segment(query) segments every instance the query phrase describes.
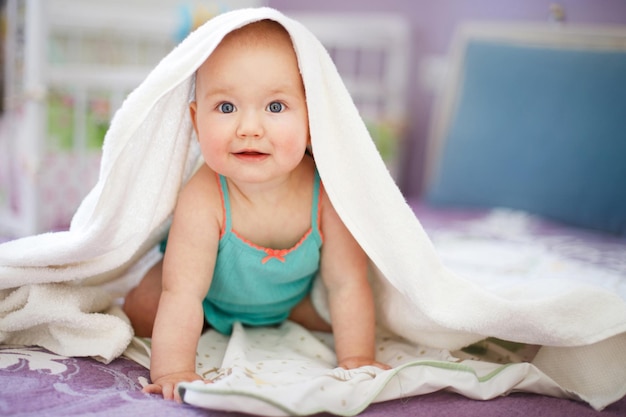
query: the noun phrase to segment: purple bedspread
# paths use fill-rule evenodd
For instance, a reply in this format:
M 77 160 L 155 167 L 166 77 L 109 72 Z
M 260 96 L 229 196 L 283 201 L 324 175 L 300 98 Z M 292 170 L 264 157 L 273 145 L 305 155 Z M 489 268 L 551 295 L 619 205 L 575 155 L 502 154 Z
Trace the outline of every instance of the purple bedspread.
M 49 369 L 34 370 L 29 368 L 29 363 L 24 359 L 0 371 L 0 416 L 76 416 L 109 417 L 113 416 L 188 417 L 196 416 L 211 417 L 240 417 L 244 414 L 205 410 L 164 400 L 158 396 L 142 393 L 138 378 L 148 378 L 150 372 L 136 363 L 121 357 L 106 366 L 90 358 L 67 358 L 53 360 L 66 368 L 63 372 L 55 373 Z M 487 401 L 470 400 L 454 393 L 442 391 L 426 395 L 373 404 L 359 415 L 366 417 L 385 417 L 396 416 L 433 417 L 462 416 L 466 417 L 513 416 L 612 417 L 626 416 L 626 397 L 601 412 L 596 412 L 584 403 L 530 394 L 513 394 Z M 4 353 L 8 349 L 1 349 L 0 364 Z M 39 348 L 32 348 L 40 352 L 46 352 Z M 321 413 L 318 417 L 330 415 Z
M 0 345 L 0 416 L 143 416 L 158 417 L 171 416 L 238 417 L 244 414 L 201 409 L 164 400 L 158 396 L 141 393 L 140 379 L 149 378 L 149 371 L 136 363 L 122 357 L 106 365 L 89 358 L 62 358 L 39 348 L 13 348 Z M 359 415 L 367 417 L 411 416 L 418 417 L 477 416 L 484 417 L 497 416 L 626 417 L 626 397 L 599 412 L 595 411 L 585 403 L 536 395 L 517 393 L 487 401 L 470 400 L 452 392 L 441 391 L 426 395 L 373 404 Z M 594 264 L 599 264 L 626 277 L 626 240 L 586 231 L 573 229 L 545 221 L 534 220 L 524 226 L 540 240 L 544 246 L 563 255 Z M 411 203 L 427 231 L 434 232 L 449 228 L 460 230 L 485 216 L 485 211 L 436 210 L 417 202 Z

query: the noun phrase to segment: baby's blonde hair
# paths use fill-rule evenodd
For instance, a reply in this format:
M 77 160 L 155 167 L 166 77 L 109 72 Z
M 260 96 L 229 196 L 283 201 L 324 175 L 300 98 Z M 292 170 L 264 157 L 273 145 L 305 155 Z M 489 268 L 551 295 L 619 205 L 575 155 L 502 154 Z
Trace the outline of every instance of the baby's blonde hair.
M 267 19 L 253 22 L 239 28 L 227 34 L 222 41 L 222 43 L 231 42 L 236 42 L 236 45 L 248 45 L 266 44 L 281 39 L 288 42 L 291 46 L 291 39 L 286 29 L 279 23 L 275 21 Z

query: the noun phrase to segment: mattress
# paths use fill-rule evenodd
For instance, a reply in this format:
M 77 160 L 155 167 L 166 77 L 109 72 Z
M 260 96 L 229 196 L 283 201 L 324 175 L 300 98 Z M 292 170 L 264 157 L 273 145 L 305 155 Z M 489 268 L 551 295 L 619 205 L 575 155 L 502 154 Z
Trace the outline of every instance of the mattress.
M 412 202 L 412 207 L 428 233 L 445 264 L 466 277 L 488 287 L 524 284 L 533 285 L 543 285 L 554 280 L 565 280 L 604 288 L 626 299 L 626 238 L 553 221 L 518 210 L 503 208 L 482 209 L 474 208 L 436 207 L 416 200 Z
M 455 271 L 488 287 L 525 284 L 532 285 L 550 285 L 551 280 L 571 280 L 602 287 L 626 299 L 626 239 L 549 221 L 523 212 L 506 209 L 484 209 L 438 208 L 416 200 L 410 202 L 445 263 Z M 106 365 L 89 358 L 72 358 L 59 356 L 38 347 L 0 346 L 0 415 L 23 416 L 66 416 L 81 415 L 100 416 L 123 415 L 177 416 L 238 417 L 243 414 L 208 410 L 164 400 L 158 396 L 141 393 L 141 387 L 149 379 L 149 370 L 124 356 Z M 409 415 L 430 417 L 456 415 L 462 408 L 464 417 L 512 415 L 521 411 L 528 415 L 579 416 L 626 416 L 626 397 L 599 413 L 586 404 L 569 400 L 523 393 L 514 393 L 486 401 L 471 400 L 453 392 L 443 390 L 429 394 L 372 404 L 359 415 L 368 417 Z M 529 360 L 520 353 L 516 360 Z M 520 351 L 532 354 L 532 349 L 524 349 Z

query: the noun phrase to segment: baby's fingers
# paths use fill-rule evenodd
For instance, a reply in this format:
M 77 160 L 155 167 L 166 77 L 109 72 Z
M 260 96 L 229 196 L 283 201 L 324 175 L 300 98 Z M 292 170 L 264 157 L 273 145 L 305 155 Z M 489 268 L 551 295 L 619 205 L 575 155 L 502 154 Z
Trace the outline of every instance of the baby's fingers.
M 169 400 L 175 400 L 180 403 L 181 401 L 180 397 L 176 389 L 176 384 L 168 383 L 161 384 L 163 385 L 157 384 L 150 384 L 143 388 L 143 392 L 151 394 L 158 394 L 162 395 L 164 399 Z
M 162 394 L 163 392 L 162 388 L 160 385 L 156 384 L 147 384 L 142 390 L 142 392 L 150 394 Z
M 162 389 L 163 398 L 167 400 L 176 400 L 177 402 L 181 402 L 180 398 L 176 389 L 176 384 L 170 383 L 167 383 L 163 384 Z

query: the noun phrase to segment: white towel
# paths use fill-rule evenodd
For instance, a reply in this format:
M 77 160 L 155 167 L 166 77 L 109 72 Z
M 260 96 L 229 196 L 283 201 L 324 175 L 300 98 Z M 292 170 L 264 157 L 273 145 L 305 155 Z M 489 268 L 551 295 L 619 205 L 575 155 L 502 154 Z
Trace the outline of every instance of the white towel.
M 388 172 L 333 63 L 323 46 L 306 28 L 271 8 L 243 9 L 218 16 L 195 31 L 159 63 L 140 86 L 130 94 L 113 119 L 105 140 L 99 181 L 78 208 L 68 232 L 44 234 L 5 243 L 0 246 L 0 342 L 37 344 L 63 354 L 97 356 L 108 362 L 124 351 L 133 334 L 126 321 L 114 314 L 95 314 L 110 308 L 110 285 L 127 286 L 136 280 L 141 265 L 167 229 L 179 190 L 201 162 L 188 113 L 188 100 L 192 92 L 194 72 L 227 33 L 250 22 L 268 18 L 280 22 L 292 36 L 307 94 L 312 147 L 318 169 L 326 190 L 340 217 L 372 260 L 380 325 L 415 344 L 454 350 L 488 336 L 527 343 L 564 347 L 588 346 L 578 358 L 585 363 L 585 378 L 591 382 L 571 385 L 572 368 L 555 366 L 548 351 L 542 358 L 552 378 L 599 409 L 626 394 L 626 336 L 626 303 L 614 294 L 580 287 L 564 288 L 558 292 L 524 288 L 497 294 L 452 273 L 442 265 L 429 239 Z M 604 357 L 608 354 L 624 360 L 611 366 Z M 597 381 L 604 388 L 600 400 L 594 385 Z

